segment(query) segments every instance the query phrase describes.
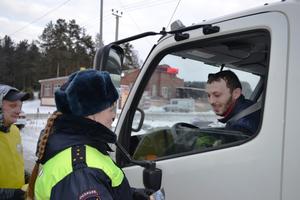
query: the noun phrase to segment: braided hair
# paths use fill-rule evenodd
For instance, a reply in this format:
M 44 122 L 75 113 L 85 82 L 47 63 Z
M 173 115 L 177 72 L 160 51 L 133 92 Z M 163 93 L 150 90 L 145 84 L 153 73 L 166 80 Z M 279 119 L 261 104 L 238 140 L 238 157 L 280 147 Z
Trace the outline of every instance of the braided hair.
M 34 199 L 34 188 L 37 176 L 39 172 L 39 168 L 40 162 L 44 155 L 45 150 L 49 135 L 52 133 L 52 129 L 54 122 L 57 118 L 59 116 L 63 113 L 56 111 L 48 118 L 44 131 L 41 136 L 39 142 L 38 140 L 37 153 L 37 158 L 38 158 L 35 163 L 34 167 L 32 171 L 27 192 L 27 200 L 31 200 Z

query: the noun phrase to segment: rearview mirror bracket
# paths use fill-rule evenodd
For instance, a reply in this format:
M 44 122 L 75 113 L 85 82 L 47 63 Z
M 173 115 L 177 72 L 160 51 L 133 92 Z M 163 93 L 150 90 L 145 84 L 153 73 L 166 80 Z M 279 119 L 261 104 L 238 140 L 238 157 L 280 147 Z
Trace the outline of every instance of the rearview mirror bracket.
M 120 75 L 121 74 L 124 56 L 124 52 L 122 48 L 119 46 L 113 43 L 112 43 L 102 47 L 97 50 L 94 59 L 93 68 L 100 71 L 106 71 L 112 74 L 116 74 Z

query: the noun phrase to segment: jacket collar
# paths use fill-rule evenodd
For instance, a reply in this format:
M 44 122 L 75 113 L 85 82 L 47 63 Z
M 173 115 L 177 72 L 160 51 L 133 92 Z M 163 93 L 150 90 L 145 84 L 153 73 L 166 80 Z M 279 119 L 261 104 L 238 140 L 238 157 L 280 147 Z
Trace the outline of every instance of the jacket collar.
M 10 131 L 10 127 L 0 126 L 0 131 L 4 133 L 8 133 Z
M 108 144 L 109 143 L 116 143 L 116 135 L 109 129 L 103 125 L 99 123 L 87 118 L 70 115 L 62 115 L 57 118 L 54 123 L 53 128 L 53 132 L 49 136 L 43 159 L 39 162 L 43 163 L 45 162 L 54 156 L 59 152 L 65 149 L 75 145 L 89 145 L 96 148 L 104 154 L 108 154 L 107 151 L 112 151 Z
M 245 98 L 242 94 L 236 101 L 233 108 L 232 109 L 230 113 L 229 113 L 224 117 L 220 119 L 217 120 L 221 122 L 224 123 L 225 123 L 235 115 L 239 112 L 240 112 L 240 108 L 242 103 L 245 99 Z

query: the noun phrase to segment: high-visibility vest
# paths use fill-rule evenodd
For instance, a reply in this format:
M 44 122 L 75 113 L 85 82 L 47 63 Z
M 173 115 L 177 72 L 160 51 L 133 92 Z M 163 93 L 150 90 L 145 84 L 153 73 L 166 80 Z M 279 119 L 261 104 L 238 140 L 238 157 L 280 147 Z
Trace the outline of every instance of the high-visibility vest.
M 24 184 L 25 180 L 24 179 L 24 168 L 23 149 L 19 129 L 15 125 L 11 125 L 9 132 L 5 133 L 0 130 L 0 188 L 21 188 Z
M 115 164 L 109 156 L 103 154 L 96 149 L 90 146 L 86 145 L 82 146 L 72 147 L 66 149 L 56 155 L 52 158 L 47 161 L 42 167 L 35 184 L 35 199 L 40 200 L 38 199 L 45 200 L 50 199 L 51 191 L 54 186 L 68 175 L 74 171 L 74 162 L 78 162 L 80 160 L 86 163 L 87 167 L 93 168 L 100 169 L 110 178 L 112 187 L 116 187 L 120 185 L 123 181 L 124 175 L 120 168 L 115 165 Z M 83 148 L 81 147 L 85 147 L 85 156 L 82 156 L 81 152 Z

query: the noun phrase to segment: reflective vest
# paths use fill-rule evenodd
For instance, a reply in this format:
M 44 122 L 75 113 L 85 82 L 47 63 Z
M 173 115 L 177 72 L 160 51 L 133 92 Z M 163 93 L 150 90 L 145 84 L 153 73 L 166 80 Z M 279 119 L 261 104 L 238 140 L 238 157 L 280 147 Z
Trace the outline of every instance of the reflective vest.
M 70 147 L 60 152 L 52 158 L 47 161 L 42 167 L 35 184 L 35 199 L 40 200 L 38 199 L 45 200 L 50 199 L 51 191 L 54 186 L 68 175 L 74 171 L 74 161 L 80 159 L 84 159 L 80 156 L 73 155 L 75 154 L 80 155 L 80 149 L 73 149 L 77 147 Z M 101 170 L 110 178 L 112 187 L 116 187 L 120 185 L 123 181 L 124 175 L 120 168 L 115 165 L 115 164 L 109 156 L 103 154 L 96 149 L 87 145 L 85 145 L 85 162 L 87 167 L 99 169 Z
M 19 129 L 15 125 L 11 125 L 9 132 L 5 133 L 0 130 L 0 188 L 21 188 L 24 184 L 25 180 L 24 179 L 24 168 L 23 149 Z

